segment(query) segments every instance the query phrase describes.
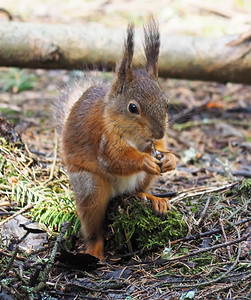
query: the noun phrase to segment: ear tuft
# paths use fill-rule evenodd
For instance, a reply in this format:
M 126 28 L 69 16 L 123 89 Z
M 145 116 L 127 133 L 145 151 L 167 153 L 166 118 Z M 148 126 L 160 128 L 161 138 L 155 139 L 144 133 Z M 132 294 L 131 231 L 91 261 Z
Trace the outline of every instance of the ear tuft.
M 145 38 L 144 49 L 146 60 L 146 69 L 148 73 L 153 79 L 157 80 L 158 78 L 158 61 L 159 55 L 160 41 L 160 37 L 158 25 L 154 19 L 153 16 L 150 16 L 148 22 L 144 27 L 144 34 Z
M 123 80 L 124 80 L 132 75 L 132 62 L 134 51 L 134 24 L 130 22 L 127 28 L 127 36 L 124 43 L 124 51 L 122 59 L 120 63 L 117 67 L 116 71 L 118 79 Z

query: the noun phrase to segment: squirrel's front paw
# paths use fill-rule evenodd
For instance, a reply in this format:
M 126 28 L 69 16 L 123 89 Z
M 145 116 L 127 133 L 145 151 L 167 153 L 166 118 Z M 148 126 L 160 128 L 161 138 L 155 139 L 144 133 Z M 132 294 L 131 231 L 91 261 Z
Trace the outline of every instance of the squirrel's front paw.
M 171 153 L 166 153 L 160 161 L 162 163 L 161 166 L 161 173 L 164 173 L 168 171 L 174 170 L 176 167 L 176 162 L 175 155 Z
M 143 165 L 143 169 L 146 173 L 154 175 L 160 175 L 160 168 L 158 164 L 159 164 L 159 160 L 152 156 L 148 154 L 147 153 L 144 157 Z

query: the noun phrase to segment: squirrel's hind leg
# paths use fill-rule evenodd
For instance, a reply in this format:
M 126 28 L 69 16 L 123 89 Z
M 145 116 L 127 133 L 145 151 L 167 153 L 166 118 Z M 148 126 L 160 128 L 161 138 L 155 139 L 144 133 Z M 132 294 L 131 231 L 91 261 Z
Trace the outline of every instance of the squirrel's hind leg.
M 152 204 L 152 208 L 155 213 L 159 215 L 164 215 L 168 212 L 166 211 L 171 209 L 170 203 L 169 205 L 168 199 L 164 198 L 160 198 L 144 192 L 142 192 L 135 195 L 144 200 L 150 200 Z
M 82 172 L 71 174 L 70 178 L 75 192 L 77 212 L 80 219 L 85 240 L 85 252 L 94 256 L 100 259 L 100 260 L 104 259 L 103 247 L 104 243 L 103 238 L 103 223 L 107 208 L 110 198 L 110 190 L 108 184 L 102 178 L 97 175 L 92 174 L 86 171 Z

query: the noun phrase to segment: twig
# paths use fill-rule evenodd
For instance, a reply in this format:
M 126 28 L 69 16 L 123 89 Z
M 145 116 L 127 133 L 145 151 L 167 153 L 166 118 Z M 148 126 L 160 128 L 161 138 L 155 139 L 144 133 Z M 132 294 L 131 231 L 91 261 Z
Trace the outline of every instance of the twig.
M 158 246 L 154 246 L 149 249 L 150 248 L 146 248 L 139 250 L 135 251 L 124 254 L 118 255 L 120 256 L 115 256 L 111 258 L 110 257 L 109 263 L 112 264 L 116 264 L 122 260 L 122 259 L 126 260 L 135 256 L 135 255 L 140 256 L 141 256 L 146 253 L 152 252 L 158 249 Z
M 188 254 L 176 257 L 174 257 L 167 259 L 162 259 L 150 260 L 139 262 L 130 263 L 127 265 L 148 265 L 155 264 L 160 265 L 171 262 L 185 259 L 189 257 L 195 256 L 202 253 L 214 250 L 220 248 L 226 247 L 233 244 L 238 243 L 247 239 L 248 235 L 243 235 L 243 236 L 234 240 L 224 243 L 219 244 L 209 247 L 208 247 L 188 253 Z
M 54 247 L 52 246 L 54 245 L 47 245 L 49 246 L 41 247 L 40 249 L 32 251 L 33 252 L 27 253 L 25 254 L 28 256 L 32 256 L 37 254 L 48 250 Z
M 93 287 L 81 284 L 77 282 L 69 282 L 64 286 L 67 288 L 72 288 L 72 287 L 81 289 L 81 290 L 85 289 L 88 291 L 97 291 L 95 292 L 101 291 L 104 293 L 108 293 L 114 290 L 115 291 L 120 290 L 125 287 L 129 285 L 129 283 L 125 280 L 123 278 L 119 278 L 117 279 L 113 279 L 112 282 L 109 278 L 107 281 L 104 281 L 101 283 L 96 287 L 95 288 Z
M 215 15 L 230 19 L 232 19 L 234 15 L 234 11 L 227 8 L 223 6 L 218 6 L 216 7 L 211 4 L 211 5 L 207 3 L 202 2 L 204 3 L 196 3 L 195 6 L 197 6 L 200 10 L 208 12 Z
M 220 228 L 214 228 L 214 229 L 207 231 L 203 233 L 199 233 L 194 235 L 189 236 L 173 241 L 171 241 L 171 244 L 179 243 L 180 242 L 184 242 L 192 240 L 196 240 L 206 236 L 218 233 L 222 231 L 222 229 Z M 238 226 L 250 221 L 251 221 L 251 217 L 244 219 L 235 223 L 232 223 L 237 226 Z M 231 228 L 233 226 L 225 226 L 224 229 L 227 230 Z
M 232 218 L 232 217 L 240 212 L 244 212 L 243 211 L 244 206 L 249 205 L 251 203 L 251 199 L 250 199 L 245 203 L 247 204 L 240 207 L 231 213 L 232 214 L 225 219 L 228 221 Z
M 9 217 L 0 222 L 0 228 L 6 223 L 13 219 L 17 216 L 27 211 L 28 210 L 30 210 L 33 206 L 38 204 L 45 201 L 43 200 L 45 199 L 42 199 L 36 202 L 27 204 L 27 205 Z
M 28 281 L 23 277 L 25 276 L 23 276 L 19 273 L 17 269 L 13 269 L 14 272 L 20 281 L 23 281 L 21 282 L 25 285 L 28 285 Z
M 211 194 L 209 194 L 209 195 L 206 202 L 205 206 L 201 214 L 199 219 L 196 223 L 197 226 L 199 226 L 202 221 L 205 217 L 207 211 L 211 200 Z
M 194 169 L 182 167 L 178 167 L 177 170 L 179 171 L 191 173 L 203 172 L 204 171 L 205 173 L 205 170 L 209 172 L 212 172 L 223 175 L 226 173 L 225 171 L 221 169 L 217 169 L 212 167 L 202 168 L 192 168 Z M 242 176 L 247 178 L 251 178 L 251 172 L 247 170 L 243 169 L 238 169 L 240 170 L 232 170 L 231 172 L 233 176 Z
M 183 259 L 188 257 L 195 256 L 195 255 L 209 251 L 211 251 L 219 248 L 226 247 L 233 244 L 237 243 L 241 243 L 239 242 L 246 240 L 248 236 L 247 235 L 243 235 L 243 236 L 234 240 L 227 242 L 216 245 L 209 247 L 204 248 L 181 256 L 168 259 L 167 261 L 171 261 Z M 164 259 L 163 262 L 165 261 Z
M 177 192 L 172 191 L 172 192 L 155 193 L 152 193 L 152 195 L 160 198 L 173 197 L 177 195 Z
M 223 236 L 225 240 L 225 242 L 229 242 L 228 241 L 224 228 L 223 224 L 223 220 L 220 218 L 219 217 L 219 222 L 222 232 Z M 230 246 L 228 246 L 226 247 L 228 254 L 230 260 L 231 258 L 231 253 Z
M 205 124 L 205 121 L 203 120 L 189 121 L 185 123 L 181 124 L 175 123 L 173 126 L 173 127 L 176 131 L 180 131 L 193 127 L 201 126 L 205 125 L 218 124 L 220 120 L 216 119 L 209 119 Z M 232 119 L 228 119 L 224 121 L 228 124 L 234 125 L 247 127 L 250 126 L 250 123 L 245 121 L 240 121 Z
M 184 192 L 175 197 L 168 202 L 170 203 L 174 203 L 178 201 L 183 200 L 185 198 L 192 198 L 196 196 L 202 195 L 203 193 L 207 194 L 209 193 L 222 191 L 233 187 L 238 184 L 238 181 L 220 187 L 206 188 L 205 189 L 201 191 L 192 193 Z M 201 188 L 199 189 L 201 190 Z
M 241 169 L 239 170 L 231 170 L 232 175 L 235 176 L 242 176 L 247 178 L 251 178 L 251 172 L 250 172 L 246 170 L 241 170 Z M 226 172 L 223 170 L 216 169 L 214 168 L 209 167 L 205 169 L 210 172 L 214 172 L 219 174 L 223 174 Z
M 29 285 L 30 287 L 34 287 L 37 281 L 39 275 L 42 269 L 42 266 L 40 265 L 39 264 L 36 268 L 34 273 L 30 276 Z
M 216 278 L 215 279 L 200 283 L 190 285 L 186 285 L 172 286 L 174 288 L 188 288 L 202 286 L 210 285 L 210 284 L 218 282 L 222 279 L 226 277 L 235 267 L 239 261 L 239 260 L 241 253 L 240 233 L 237 227 L 235 226 L 234 226 L 236 230 L 238 238 L 234 241 L 240 240 L 238 242 L 238 251 L 237 256 L 234 262 L 225 273 L 222 274 Z M 227 243 L 224 243 L 226 247 L 230 245 L 229 242 L 225 242 Z M 245 235 L 246 239 L 248 235 Z
M 190 283 L 200 279 L 202 277 L 198 277 L 194 278 L 192 275 L 192 278 L 187 277 L 189 278 L 184 277 L 178 278 L 174 276 L 172 278 L 171 275 L 168 279 L 168 284 L 175 284 Z M 245 272 L 233 272 L 235 273 L 228 276 L 228 277 L 223 280 L 221 280 L 221 282 L 234 281 L 238 281 L 243 279 L 247 275 L 251 273 L 248 271 Z M 157 282 L 158 283 L 154 285 L 157 286 L 158 286 L 164 282 Z M 223 264 L 226 265 L 227 263 L 232 264 L 232 262 L 225 262 L 221 264 Z M 202 276 L 204 276 L 204 277 L 208 276 L 207 274 Z M 248 262 L 247 264 L 249 265 L 250 263 Z M 212 267 L 212 265 L 209 266 Z
M 4 225 L 4 224 L 8 222 L 17 216 L 32 208 L 34 205 L 38 203 L 38 202 L 34 203 L 31 203 L 25 206 L 24 208 L 20 209 L 20 210 L 9 217 L 0 222 L 0 227 Z
M 54 264 L 55 259 L 57 251 L 61 243 L 69 225 L 69 222 L 63 222 L 61 226 L 60 232 L 55 242 L 54 246 L 52 250 L 51 256 L 41 276 L 42 280 L 41 281 L 38 285 L 33 288 L 33 292 L 36 293 L 45 288 L 46 284 L 47 279 L 48 281 L 49 274 Z
M 242 282 L 247 281 L 248 284 L 248 281 L 251 277 L 251 273 L 248 274 L 241 279 L 240 279 L 229 284 L 225 284 L 222 286 L 218 288 L 207 292 L 202 295 L 205 300 L 205 296 L 212 295 L 212 294 L 215 295 L 215 293 L 216 293 L 223 290 L 228 289 L 235 286 L 240 284 Z
M 222 228 L 214 228 L 214 229 L 201 233 L 200 233 L 193 235 L 188 236 L 177 240 L 173 241 L 170 242 L 171 245 L 174 244 L 182 242 L 186 242 L 188 241 L 200 239 L 206 236 L 212 235 L 217 233 L 222 232 Z M 121 259 L 127 259 L 132 257 L 136 255 L 140 256 L 146 253 L 147 252 L 151 251 L 151 252 L 156 250 L 159 248 L 156 246 L 154 246 L 150 249 L 144 249 L 137 251 L 132 252 L 120 255 L 118 258 L 120 263 Z M 237 226 L 238 226 L 251 221 L 251 217 L 244 219 L 235 223 L 233 224 Z M 225 230 L 228 230 L 233 227 L 229 225 L 224 227 Z M 111 259 L 111 263 L 115 265 L 117 261 L 113 261 L 113 259 Z
M 11 254 L 0 249 L 0 254 L 4 256 L 12 257 L 13 254 Z
M 14 253 L 13 253 L 11 258 L 5 270 L 1 275 L 0 273 L 0 278 L 7 275 L 7 274 L 12 267 L 13 264 L 15 260 L 19 250 L 19 249 L 18 245 L 15 249 Z
M 184 120 L 185 117 L 187 122 L 188 121 L 188 117 L 197 114 L 201 111 L 205 109 L 207 106 L 207 105 L 211 100 L 211 99 L 208 95 L 203 101 L 203 102 L 198 105 L 192 106 L 191 108 L 189 107 L 184 110 L 176 115 L 172 119 L 169 123 L 169 126 L 171 126 L 173 125 L 175 121 L 180 120 Z
M 69 293 L 64 292 L 66 291 L 48 291 L 49 296 L 50 295 L 56 296 L 60 296 L 61 297 L 55 299 L 60 299 L 60 298 L 62 299 L 68 297 L 70 297 L 66 299 L 74 298 L 72 299 L 84 299 L 93 300 L 97 300 L 97 297 L 93 297 L 85 295 L 83 296 L 84 295 L 79 295 L 79 293 L 74 294 L 72 291 Z

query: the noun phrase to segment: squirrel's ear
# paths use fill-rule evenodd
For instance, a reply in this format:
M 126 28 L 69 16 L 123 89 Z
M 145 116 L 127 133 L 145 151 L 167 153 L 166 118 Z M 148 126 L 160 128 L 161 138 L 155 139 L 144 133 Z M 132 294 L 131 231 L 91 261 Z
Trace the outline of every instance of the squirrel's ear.
M 146 60 L 146 69 L 148 73 L 153 79 L 157 80 L 158 78 L 158 61 L 159 55 L 160 41 L 160 37 L 158 25 L 154 19 L 152 15 L 148 21 L 148 22 L 144 28 L 144 34 L 145 38 L 144 49 Z
M 124 83 L 130 81 L 133 77 L 132 60 L 134 52 L 134 26 L 131 22 L 127 28 L 127 35 L 126 39 L 124 43 L 124 51 L 123 56 L 121 62 L 117 65 L 116 70 L 116 83 L 122 86 Z

